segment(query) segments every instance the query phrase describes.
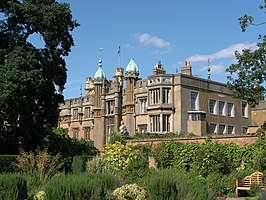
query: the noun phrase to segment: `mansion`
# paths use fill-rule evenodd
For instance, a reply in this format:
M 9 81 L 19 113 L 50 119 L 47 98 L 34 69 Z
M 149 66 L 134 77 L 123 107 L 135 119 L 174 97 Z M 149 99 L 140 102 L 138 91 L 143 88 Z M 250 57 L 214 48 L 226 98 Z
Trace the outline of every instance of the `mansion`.
M 168 132 L 179 133 L 192 133 L 199 136 L 208 133 L 226 134 L 247 133 L 250 120 L 251 111 L 246 100 L 233 98 L 232 93 L 225 84 L 211 80 L 209 75 L 207 80 L 192 75 L 192 68 L 188 60 L 182 68 L 181 73 L 171 74 L 167 74 L 159 60 L 151 70 L 153 74 L 142 80 L 139 75 L 139 68 L 132 58 L 126 68 L 115 68 L 114 80 L 107 80 L 102 65 L 102 59 L 100 59 L 98 68 L 93 79 L 89 77 L 86 78 L 86 95 L 71 99 L 65 100 L 65 104 L 60 106 L 60 116 L 59 127 L 67 129 L 70 137 L 75 138 L 83 138 L 86 140 L 93 140 L 94 144 L 97 148 L 102 147 L 109 142 L 111 133 L 118 131 L 121 124 L 123 124 L 130 135 L 145 132 L 163 134 Z

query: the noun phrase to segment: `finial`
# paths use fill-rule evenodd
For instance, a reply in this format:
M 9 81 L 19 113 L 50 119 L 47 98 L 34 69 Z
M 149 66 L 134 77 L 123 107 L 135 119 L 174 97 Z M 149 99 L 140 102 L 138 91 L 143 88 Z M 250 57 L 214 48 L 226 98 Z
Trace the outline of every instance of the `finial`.
M 80 97 L 82 97 L 82 85 L 80 85 Z
M 100 60 L 102 60 L 102 52 L 103 48 L 98 49 L 100 50 Z
M 99 65 L 100 69 L 102 66 L 102 52 L 103 48 L 98 49 L 100 50 L 100 54 Z
M 210 80 L 211 79 L 211 75 L 210 70 L 211 72 L 210 65 L 210 58 L 208 58 L 208 69 L 207 67 L 208 75 L 208 79 Z
M 121 59 L 120 55 L 121 57 L 120 51 L 121 49 L 119 44 L 118 49 L 118 53 L 117 51 L 118 55 L 118 65 L 119 69 L 121 65 Z

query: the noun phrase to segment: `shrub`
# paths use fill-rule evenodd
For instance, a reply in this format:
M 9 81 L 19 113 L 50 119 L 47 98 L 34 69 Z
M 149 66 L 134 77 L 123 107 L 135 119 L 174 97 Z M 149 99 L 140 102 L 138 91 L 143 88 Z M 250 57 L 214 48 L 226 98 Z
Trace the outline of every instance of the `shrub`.
M 141 155 L 135 160 L 135 161 L 130 163 L 125 169 L 120 172 L 120 176 L 124 179 L 131 180 L 136 180 L 145 176 L 150 173 L 148 159 Z
M 16 167 L 12 164 L 16 161 L 17 157 L 17 155 L 0 155 L 0 173 L 9 173 L 14 172 L 16 171 Z
M 265 200 L 266 198 L 266 190 L 265 190 L 261 192 L 259 196 L 259 199 L 257 200 Z
M 43 140 L 42 143 L 42 148 L 46 149 L 52 154 L 50 155 L 55 155 L 60 154 L 61 156 L 61 161 L 62 163 L 63 161 L 66 172 L 69 172 L 71 169 L 71 165 L 73 156 L 80 155 L 88 155 L 93 156 L 97 155 L 98 151 L 94 146 L 92 141 L 87 141 L 83 140 L 73 139 L 69 137 L 67 131 L 61 128 L 55 128 L 47 131 L 46 136 Z
M 61 199 L 70 200 L 75 199 L 84 200 L 91 199 L 96 200 L 100 200 L 104 199 L 108 193 L 108 191 L 112 190 L 118 186 L 118 181 L 114 175 L 108 174 L 97 174 L 90 173 L 86 174 L 70 175 L 64 176 L 54 177 L 46 184 L 44 189 L 46 194 L 47 200 Z
M 161 168 L 169 168 L 173 166 L 173 161 L 175 149 L 176 149 L 178 145 L 182 145 L 181 143 L 167 142 L 163 142 L 165 143 L 161 143 L 151 152 L 151 156 L 152 156 L 158 161 L 160 169 Z
M 7 200 L 16 200 L 27 199 L 27 184 L 25 179 L 21 176 L 17 174 L 2 174 L 4 175 L 0 175 L 0 199 Z
M 86 166 L 86 168 L 87 172 L 92 173 L 105 173 L 116 174 L 116 170 L 114 168 L 105 158 L 101 156 L 97 156 L 92 159 L 87 161 Z
M 138 153 L 139 153 L 138 150 L 133 149 L 132 145 L 130 143 L 122 144 L 120 142 L 116 141 L 114 144 L 110 144 L 106 145 L 104 149 L 102 149 L 102 154 L 105 159 L 112 164 L 117 171 L 122 170 L 123 170 L 129 166 L 129 164 L 135 160 L 136 160 Z
M 163 172 L 153 174 L 149 180 L 147 187 L 147 191 L 148 193 L 149 199 L 157 200 L 166 199 L 173 200 L 178 199 L 178 192 L 176 184 L 177 184 L 177 180 L 178 180 L 176 175 L 172 173 L 174 171 L 161 171 Z
M 38 191 L 34 196 L 34 198 L 32 199 L 37 200 L 45 200 L 46 196 L 46 193 L 43 191 Z
M 21 151 L 21 154 L 17 157 L 17 161 L 16 165 L 20 173 L 21 173 L 27 177 L 29 196 L 31 196 L 50 179 L 53 175 L 57 174 L 63 165 L 63 163 L 60 163 L 60 155 L 58 154 L 54 156 L 49 155 L 48 151 L 44 150 L 42 151 L 38 149 L 36 153 L 32 152 L 27 152 Z
M 128 184 L 124 185 L 121 187 L 115 189 L 113 193 L 114 195 L 118 197 L 118 200 L 145 200 L 146 198 L 146 191 L 142 188 L 138 186 L 138 185 L 134 183 L 135 184 Z
M 86 171 L 86 164 L 88 160 L 92 159 L 93 156 L 88 156 L 82 155 L 84 156 L 75 156 L 73 157 L 72 168 L 74 174 L 76 174 L 81 173 Z
M 125 144 L 126 142 L 124 138 L 122 136 L 120 132 L 114 132 L 111 134 L 110 141 L 110 142 L 108 143 L 113 144 L 116 142 L 120 142 L 121 144 Z
M 216 196 L 214 191 L 208 186 L 207 181 L 204 177 L 198 175 L 194 172 L 187 172 L 183 170 L 162 170 L 158 172 L 151 175 L 148 181 L 147 188 L 148 195 L 149 199 L 153 199 L 157 200 L 161 199 L 178 200 L 214 200 Z

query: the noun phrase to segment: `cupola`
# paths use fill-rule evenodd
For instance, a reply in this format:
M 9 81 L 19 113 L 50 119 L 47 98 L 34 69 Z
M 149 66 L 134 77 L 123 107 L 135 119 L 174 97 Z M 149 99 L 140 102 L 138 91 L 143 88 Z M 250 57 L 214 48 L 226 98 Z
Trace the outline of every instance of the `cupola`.
M 98 69 L 95 74 L 94 77 L 94 79 L 101 80 L 101 79 L 105 79 L 106 77 L 106 76 L 103 70 L 102 69 L 102 48 L 100 48 L 100 57 L 99 62 Z
M 135 59 L 131 59 L 129 63 L 126 68 L 126 72 L 128 72 L 133 73 L 131 72 L 138 74 L 139 74 L 138 66 L 137 65 L 134 60 Z

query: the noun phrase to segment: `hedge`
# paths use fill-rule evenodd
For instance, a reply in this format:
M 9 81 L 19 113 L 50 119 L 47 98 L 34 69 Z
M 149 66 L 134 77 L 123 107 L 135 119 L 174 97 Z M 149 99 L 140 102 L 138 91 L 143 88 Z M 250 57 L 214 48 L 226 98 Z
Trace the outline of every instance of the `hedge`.
M 53 200 L 57 199 L 72 200 L 74 199 L 85 200 L 89 199 L 98 200 L 106 199 L 106 196 L 118 186 L 118 181 L 116 177 L 110 174 L 105 174 L 89 173 L 83 174 L 73 175 L 68 175 L 64 176 L 54 177 L 48 182 L 44 189 L 46 196 L 47 200 Z
M 15 161 L 16 163 L 17 155 L 0 155 L 0 173 L 8 173 L 15 172 L 16 170 L 15 166 L 13 164 Z

